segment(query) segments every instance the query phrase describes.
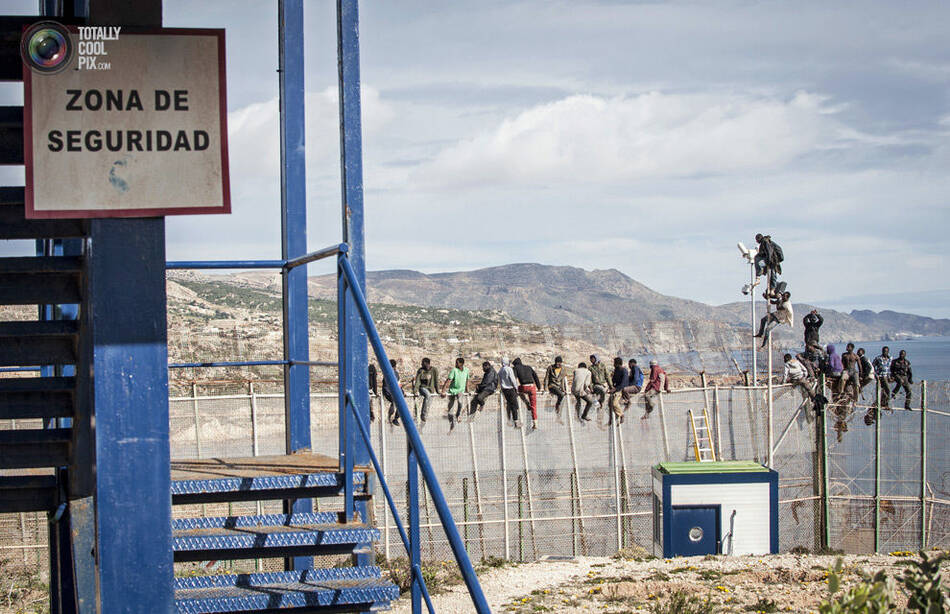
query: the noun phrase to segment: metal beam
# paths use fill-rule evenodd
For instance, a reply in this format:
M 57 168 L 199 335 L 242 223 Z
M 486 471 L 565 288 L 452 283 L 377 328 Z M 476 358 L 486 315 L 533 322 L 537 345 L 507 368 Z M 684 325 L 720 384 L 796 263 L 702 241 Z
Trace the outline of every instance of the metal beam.
M 282 246 L 281 257 L 284 262 L 307 254 L 306 175 L 305 140 L 304 17 L 303 0 L 278 0 L 278 28 L 281 180 L 281 212 Z M 308 335 L 308 305 L 306 268 L 282 270 L 284 360 L 288 361 L 284 368 L 285 399 L 286 453 L 291 454 L 311 449 L 309 379 L 309 367 L 298 362 L 309 360 Z M 306 513 L 312 510 L 311 500 L 288 500 L 285 504 L 285 513 Z M 288 569 L 306 569 L 312 567 L 312 557 L 295 557 L 284 562 Z

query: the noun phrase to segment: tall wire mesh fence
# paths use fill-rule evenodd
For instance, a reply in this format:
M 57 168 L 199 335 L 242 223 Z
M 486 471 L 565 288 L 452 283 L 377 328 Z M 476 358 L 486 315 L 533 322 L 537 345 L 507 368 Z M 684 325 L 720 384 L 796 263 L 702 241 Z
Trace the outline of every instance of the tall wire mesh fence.
M 861 404 L 847 420 L 847 432 L 840 433 L 830 418 L 826 424 L 803 402 L 799 391 L 786 386 L 774 386 L 770 429 L 767 390 L 764 386 L 676 390 L 662 395 L 658 409 L 647 415 L 641 396 L 635 398 L 622 424 L 610 423 L 604 407 L 589 422 L 578 419 L 573 397 L 566 396 L 558 413 L 551 395 L 539 396 L 539 430 L 532 430 L 523 405 L 521 429 L 506 419 L 500 395 L 493 395 L 483 410 L 469 416 L 467 399 L 458 425 L 450 429 L 445 399 L 435 398 L 421 436 L 467 548 L 474 559 L 532 560 L 545 555 L 610 555 L 622 548 L 652 550 L 652 486 L 649 469 L 658 462 L 694 460 L 693 438 L 688 412 L 708 411 L 718 459 L 766 462 L 779 472 L 779 529 L 781 550 L 830 548 L 859 553 L 950 547 L 950 459 L 945 449 L 950 433 L 950 382 L 926 383 L 926 413 L 920 410 L 920 388 L 915 388 L 915 409 L 882 411 L 877 420 L 865 425 Z M 261 394 L 250 384 L 244 394 L 178 396 L 170 399 L 171 456 L 176 459 L 283 454 L 285 447 L 283 396 L 269 389 Z M 0 514 L 0 558 L 40 570 L 47 566 L 47 514 Z M 371 436 L 402 518 L 406 517 L 406 437 L 401 427 L 387 423 L 385 402 L 375 396 Z M 334 392 L 311 395 L 313 449 L 329 456 L 338 455 L 338 401 Z M 421 489 L 422 555 L 431 561 L 453 558 L 429 492 Z M 279 501 L 175 507 L 175 515 L 210 516 L 279 512 Z M 390 558 L 406 555 L 383 496 L 373 497 L 374 515 L 382 533 L 379 553 Z M 26 421 L 2 421 L 0 429 L 40 427 Z M 419 410 L 420 399 L 409 398 L 410 405 Z

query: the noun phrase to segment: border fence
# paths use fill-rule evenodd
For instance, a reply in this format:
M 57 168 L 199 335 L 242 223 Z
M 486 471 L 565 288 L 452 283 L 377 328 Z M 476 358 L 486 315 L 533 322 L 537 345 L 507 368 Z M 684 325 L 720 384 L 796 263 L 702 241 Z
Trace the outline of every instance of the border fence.
M 559 414 L 550 395 L 539 396 L 539 430 L 531 430 L 528 419 L 517 429 L 505 417 L 500 393 L 489 398 L 485 409 L 469 417 L 467 402 L 459 423 L 450 431 L 445 399 L 433 398 L 429 421 L 420 432 L 471 556 L 476 559 L 534 560 L 545 555 L 611 555 L 622 549 L 652 554 L 652 486 L 649 468 L 659 462 L 695 459 L 688 411 L 708 410 L 717 458 L 770 462 L 779 474 L 780 549 L 816 552 L 826 549 L 866 553 L 950 546 L 950 382 L 925 382 L 914 388 L 914 409 L 882 411 L 870 425 L 862 419 L 873 399 L 859 405 L 845 421 L 847 432 L 802 404 L 801 394 L 790 386 L 774 386 L 770 412 L 767 387 L 707 387 L 675 390 L 661 395 L 658 410 L 646 415 L 641 395 L 628 409 L 623 424 L 610 423 L 605 407 L 589 422 L 578 420 L 572 396 L 565 397 Z M 256 392 L 251 383 L 244 394 L 170 397 L 171 459 L 284 454 L 283 394 Z M 0 514 L 0 558 L 29 568 L 46 569 L 47 520 L 44 514 Z M 405 501 L 405 438 L 403 430 L 386 423 L 386 402 L 373 396 L 376 419 L 372 424 L 372 438 L 397 504 Z M 337 456 L 337 398 L 335 393 L 312 394 L 313 450 Z M 421 504 L 423 558 L 432 561 L 448 560 L 452 555 L 427 492 Z M 387 558 L 406 556 L 382 497 L 374 497 L 374 513 L 382 534 L 378 554 Z M 207 505 L 198 509 L 175 509 L 175 513 L 215 516 L 249 512 L 234 504 Z M 279 512 L 280 502 L 250 503 L 264 513 Z M 28 421 L 4 421 L 0 429 L 38 427 Z M 257 561 L 258 570 L 273 563 Z

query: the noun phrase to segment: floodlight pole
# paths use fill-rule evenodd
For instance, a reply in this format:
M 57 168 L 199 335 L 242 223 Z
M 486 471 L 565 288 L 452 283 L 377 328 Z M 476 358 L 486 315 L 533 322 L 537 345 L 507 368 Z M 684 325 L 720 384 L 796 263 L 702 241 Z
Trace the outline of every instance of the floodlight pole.
M 751 320 L 753 335 L 756 328 L 755 291 L 754 293 L 755 279 L 755 265 L 754 258 L 750 258 L 750 290 L 749 290 L 751 309 Z M 755 337 L 752 337 L 752 385 L 757 387 L 757 342 Z

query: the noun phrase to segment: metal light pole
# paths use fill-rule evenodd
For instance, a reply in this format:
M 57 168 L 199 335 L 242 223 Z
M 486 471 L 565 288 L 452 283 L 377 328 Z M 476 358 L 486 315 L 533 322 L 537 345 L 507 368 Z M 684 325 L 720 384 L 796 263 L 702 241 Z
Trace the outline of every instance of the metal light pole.
M 750 263 L 750 281 L 747 287 L 750 298 L 751 312 L 751 322 L 753 333 L 756 331 L 756 321 L 755 298 L 754 289 L 756 285 L 754 254 L 739 241 L 738 246 L 743 258 L 744 258 Z M 757 355 L 756 338 L 752 336 L 752 385 L 757 386 Z

